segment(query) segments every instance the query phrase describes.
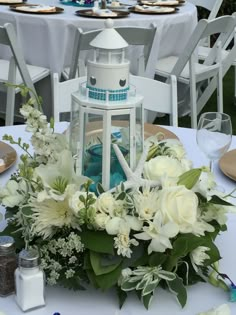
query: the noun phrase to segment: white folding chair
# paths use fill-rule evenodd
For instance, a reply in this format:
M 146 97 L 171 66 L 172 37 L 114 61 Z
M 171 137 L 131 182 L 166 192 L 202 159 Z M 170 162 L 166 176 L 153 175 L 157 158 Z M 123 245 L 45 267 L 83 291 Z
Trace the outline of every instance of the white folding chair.
M 143 45 L 143 50 L 140 57 L 138 59 L 138 67 L 137 71 L 136 71 L 138 75 L 144 75 L 146 66 L 150 55 L 153 43 L 156 33 L 156 26 L 152 23 L 149 28 L 135 27 L 119 27 L 115 28 L 123 38 L 127 41 L 130 46 L 137 46 L 142 47 Z M 88 44 L 102 31 L 100 30 L 96 30 L 84 32 L 79 28 L 76 32 L 70 67 L 65 69 L 62 74 L 65 79 L 69 79 L 74 78 L 77 76 L 84 76 L 86 73 L 85 69 L 86 67 L 84 58 L 80 58 L 80 52 L 91 50 L 92 47 Z
M 225 44 L 222 48 L 222 59 L 224 60 L 225 57 L 229 54 L 231 49 L 233 48 L 232 46 L 232 42 L 234 39 L 234 46 L 236 42 L 236 28 L 235 28 L 232 33 L 228 40 L 227 40 Z M 211 49 L 210 47 L 206 47 L 200 46 L 198 49 L 198 58 L 201 60 L 205 60 L 208 55 L 209 54 Z M 236 106 L 236 54 L 234 60 L 233 58 L 232 66 L 234 66 L 234 101 Z M 236 13 L 235 11 L 232 15 L 232 16 L 236 18 Z
M 223 1 L 224 0 L 187 0 L 196 6 L 199 7 L 206 9 L 209 11 L 209 14 L 207 18 L 209 20 L 216 18 L 220 8 Z M 202 41 L 201 45 L 204 46 L 209 47 L 210 45 L 210 37 L 209 37 Z
M 70 113 L 71 111 L 71 94 L 79 90 L 79 85 L 80 83 L 85 81 L 86 77 L 75 78 L 61 82 L 59 81 L 59 77 L 58 73 L 54 73 L 53 76 L 53 113 L 54 121 L 58 123 L 61 119 L 60 117 L 62 113 Z
M 15 98 L 15 94 L 20 92 L 20 89 L 11 86 L 7 86 L 6 83 L 10 83 L 19 85 L 23 84 L 30 89 L 30 96 L 34 98 L 38 96 L 37 95 L 34 85 L 34 83 L 39 81 L 50 75 L 50 70 L 42 67 L 26 65 L 23 55 L 22 51 L 18 45 L 15 31 L 13 25 L 9 23 L 0 26 L 0 44 L 6 45 L 10 47 L 12 55 L 10 61 L 6 60 L 0 59 L 0 90 L 7 93 L 7 94 L 5 125 L 12 125 L 14 120 Z
M 170 125 L 177 127 L 178 125 L 178 115 L 177 92 L 177 81 L 175 76 L 173 75 L 170 76 L 170 82 L 166 83 L 145 77 L 137 76 L 130 75 L 130 82 L 136 89 L 137 93 L 144 97 L 143 102 L 143 106 L 144 110 L 154 111 L 159 113 L 170 114 Z
M 156 67 L 156 74 L 160 76 L 168 78 L 171 73 L 176 76 L 178 81 L 188 85 L 190 90 L 190 100 L 191 124 L 193 128 L 197 128 L 197 115 L 206 103 L 216 87 L 217 89 L 217 110 L 223 112 L 223 95 L 222 80 L 227 64 L 231 62 L 233 52 L 228 55 L 224 60 L 224 67 L 222 66 L 221 55 L 221 47 L 224 46 L 235 27 L 236 23 L 235 19 L 231 16 L 225 16 L 214 19 L 210 21 L 206 20 L 200 20 L 192 35 L 185 47 L 183 48 L 183 52 L 179 57 L 175 56 L 169 56 L 158 60 Z M 210 53 L 207 57 L 203 64 L 198 61 L 195 51 L 201 40 L 214 34 L 220 34 L 215 43 Z M 215 82 L 214 89 L 212 88 L 208 90 L 210 93 L 203 92 L 199 100 L 198 98 L 203 87 L 203 82 L 205 84 L 212 85 L 212 82 Z

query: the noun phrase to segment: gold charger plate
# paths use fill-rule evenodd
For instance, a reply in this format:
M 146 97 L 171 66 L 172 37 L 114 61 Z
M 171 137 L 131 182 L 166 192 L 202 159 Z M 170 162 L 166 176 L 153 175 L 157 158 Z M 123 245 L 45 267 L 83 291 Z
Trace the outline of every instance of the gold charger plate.
M 39 9 L 38 11 L 30 11 L 30 8 L 32 8 L 32 9 L 37 7 L 41 5 L 33 4 L 23 4 L 23 6 L 21 2 L 21 4 L 12 5 L 11 4 L 9 8 L 14 11 L 22 13 L 33 14 L 56 14 L 61 13 L 65 10 L 63 8 L 59 7 L 55 7 L 55 10 L 53 11 L 43 10 L 43 6 L 42 5 L 42 10 Z M 26 7 L 29 7 L 29 9 L 24 8 Z
M 151 9 L 153 7 L 149 6 L 146 6 L 150 8 L 150 9 L 145 9 L 143 10 L 138 8 L 134 6 L 134 7 L 129 8 L 129 11 L 133 13 L 142 14 L 152 14 L 150 15 L 157 14 L 172 14 L 178 12 L 178 9 L 175 7 L 159 6 L 158 5 L 159 9 Z
M 21 5 L 25 3 L 26 1 L 27 0 L 21 1 L 17 0 L 5 1 L 4 0 L 2 1 L 0 0 L 0 5 L 7 5 L 11 6 L 9 5 L 21 4 Z
M 0 160 L 1 158 L 4 162 L 4 165 L 0 166 L 0 174 L 2 173 L 11 167 L 16 161 L 17 155 L 15 149 L 9 145 L 5 143 L 0 141 Z
M 127 17 L 129 15 L 129 11 L 124 11 L 114 10 L 110 10 L 118 15 L 115 16 L 111 15 L 101 16 L 103 15 L 98 15 L 94 14 L 93 10 L 89 9 L 85 9 L 87 10 L 79 10 L 75 12 L 76 15 L 89 18 L 98 18 L 102 19 L 111 18 L 120 18 Z
M 236 149 L 229 151 L 223 155 L 223 156 L 219 161 L 219 166 L 222 172 L 228 177 L 236 181 Z
M 145 123 L 144 126 L 144 137 L 145 139 L 158 133 L 163 133 L 164 137 L 164 139 L 178 139 L 178 137 L 172 132 L 165 128 L 161 127 L 160 126 L 147 123 Z M 86 142 L 90 141 L 92 139 L 101 137 L 102 133 L 102 123 L 100 122 L 91 122 L 86 127 Z M 128 124 L 123 121 L 117 121 L 117 125 L 114 120 L 111 125 L 115 127 L 119 127 L 123 126 L 124 127 L 128 125 Z M 67 130 L 63 133 L 67 133 L 68 130 Z

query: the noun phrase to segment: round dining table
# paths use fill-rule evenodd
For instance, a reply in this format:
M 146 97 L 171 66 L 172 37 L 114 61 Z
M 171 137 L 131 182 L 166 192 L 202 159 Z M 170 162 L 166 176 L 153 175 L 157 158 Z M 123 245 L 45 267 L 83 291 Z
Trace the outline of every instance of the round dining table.
M 99 29 L 104 27 L 104 18 L 93 18 L 83 17 L 76 15 L 76 11 L 86 9 L 81 7 L 72 5 L 58 0 L 29 0 L 26 3 L 49 5 L 60 7 L 64 9 L 63 13 L 53 14 L 38 14 L 22 13 L 11 10 L 9 5 L 0 5 L 0 25 L 10 22 L 15 26 L 19 42 L 22 46 L 26 62 L 30 64 L 47 67 L 53 72 L 61 72 L 64 66 L 68 65 L 71 57 L 75 32 L 75 28 L 81 28 L 85 31 L 95 29 Z M 127 17 L 114 19 L 114 26 L 136 26 L 149 27 L 151 23 L 155 23 L 157 27 L 157 32 L 149 62 L 146 70 L 149 77 L 154 75 L 155 62 L 158 57 L 163 57 L 169 54 L 179 55 L 183 50 L 184 45 L 189 38 L 197 23 L 197 11 L 194 5 L 187 1 L 177 8 L 176 13 L 168 14 L 144 14 L 130 13 Z M 0 47 L 0 58 L 6 58 L 8 52 L 2 47 Z M 137 2 L 133 0 L 122 1 L 131 6 Z

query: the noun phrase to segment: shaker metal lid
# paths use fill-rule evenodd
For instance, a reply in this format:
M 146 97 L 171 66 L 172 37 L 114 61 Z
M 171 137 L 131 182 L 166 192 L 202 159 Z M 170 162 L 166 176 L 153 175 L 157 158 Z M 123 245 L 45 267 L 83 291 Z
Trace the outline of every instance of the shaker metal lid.
M 0 252 L 1 256 L 3 254 L 9 254 L 7 253 L 11 252 L 15 250 L 15 242 L 13 237 L 9 236 L 0 236 Z
M 35 267 L 39 265 L 39 254 L 37 249 L 32 249 L 28 250 L 22 250 L 19 254 L 19 266 L 26 268 L 31 268 Z

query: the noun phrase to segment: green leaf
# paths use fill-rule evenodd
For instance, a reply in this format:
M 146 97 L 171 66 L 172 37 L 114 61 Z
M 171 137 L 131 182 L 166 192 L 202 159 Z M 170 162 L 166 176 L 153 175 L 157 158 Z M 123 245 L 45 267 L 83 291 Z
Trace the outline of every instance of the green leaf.
M 215 195 L 214 194 L 209 202 L 210 203 L 221 205 L 230 206 L 232 206 L 232 204 L 226 201 Z
M 98 183 L 96 188 L 97 188 L 98 193 L 101 194 L 105 192 L 105 191 L 101 184 L 99 183 Z
M 97 276 L 96 277 L 96 274 L 94 278 L 99 287 L 103 290 L 109 289 L 110 288 L 116 285 L 119 278 L 121 274 L 122 266 L 122 262 L 117 268 L 112 271 L 112 272 Z
M 127 297 L 127 293 L 122 290 L 121 289 L 120 287 L 116 286 L 117 295 L 119 299 L 119 305 L 120 309 L 121 309 Z
M 221 258 L 219 251 L 217 247 L 214 243 L 210 237 L 206 237 L 205 239 L 204 246 L 208 247 L 211 250 L 207 251 L 206 250 L 206 254 L 210 256 L 210 259 L 205 260 L 204 263 L 205 266 L 208 266 L 214 263 L 215 262 L 220 260 Z
M 101 275 L 104 274 L 109 273 L 115 269 L 120 265 L 121 259 L 120 259 L 118 263 L 106 266 L 103 266 L 101 263 L 101 255 L 95 252 L 91 251 L 90 252 L 90 261 L 95 274 L 97 275 Z
M 121 192 L 117 197 L 116 200 L 124 200 L 126 196 L 126 193 L 125 192 Z
M 22 207 L 22 211 L 23 215 L 28 216 L 28 217 L 32 215 L 33 212 L 31 207 L 27 206 L 23 206 L 25 207 Z
M 167 257 L 165 254 L 161 253 L 156 253 L 152 254 L 149 258 L 149 266 L 157 266 L 161 265 L 166 261 Z
M 200 177 L 202 170 L 201 168 L 196 168 L 188 171 L 179 176 L 178 185 L 183 185 L 188 189 L 190 189 L 196 184 Z
M 164 269 L 168 271 L 171 271 L 176 265 L 179 259 L 179 258 L 184 257 L 190 252 L 197 247 L 203 244 L 205 239 L 202 237 L 198 237 L 192 234 L 183 234 L 185 235 L 180 235 L 173 243 L 173 248 L 164 265 Z
M 86 248 L 93 251 L 101 253 L 105 253 L 114 255 L 113 241 L 113 237 L 107 234 L 103 231 L 97 231 L 83 230 L 80 235 L 81 236 L 81 240 L 85 247 Z
M 187 292 L 185 287 L 183 284 L 183 280 L 179 277 L 176 274 L 176 278 L 172 281 L 166 281 L 169 288 L 170 292 L 174 293 L 178 301 L 182 307 L 184 307 L 186 303 L 187 299 Z
M 142 290 L 142 295 L 144 296 L 148 295 L 153 292 L 158 285 L 159 281 L 155 281 L 155 282 L 150 283 L 144 287 L 143 292 Z
M 133 282 L 129 282 L 128 280 L 123 282 L 121 287 L 122 289 L 122 290 L 126 291 L 130 291 L 134 290 L 139 283 L 139 282 L 138 280 Z
M 142 299 L 144 305 L 147 310 L 148 310 L 149 307 L 153 296 L 153 293 L 150 293 L 150 294 L 143 296 Z

